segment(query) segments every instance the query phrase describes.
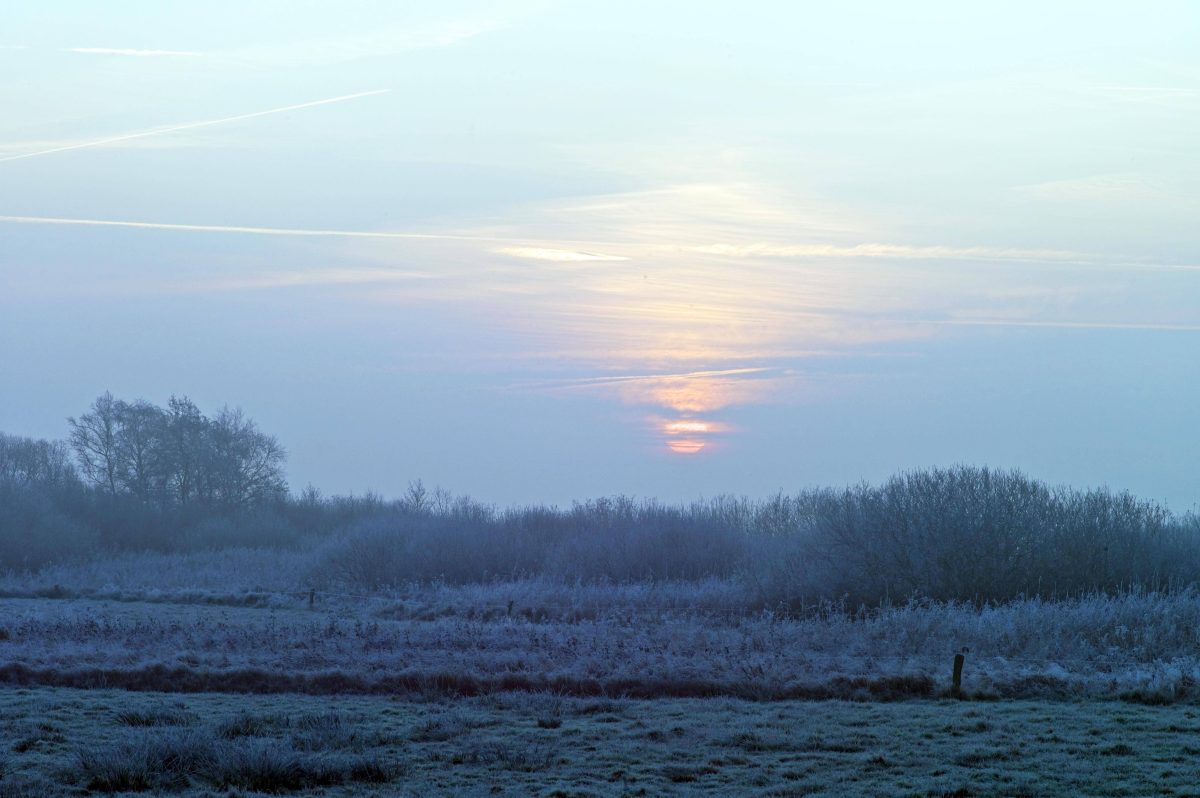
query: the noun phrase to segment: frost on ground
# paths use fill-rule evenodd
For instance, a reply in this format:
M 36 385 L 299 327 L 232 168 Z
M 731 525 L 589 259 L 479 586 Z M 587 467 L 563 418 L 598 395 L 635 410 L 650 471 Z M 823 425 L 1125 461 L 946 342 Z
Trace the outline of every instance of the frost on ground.
M 949 700 L 883 703 L 663 699 L 652 701 L 572 698 L 549 694 L 511 693 L 446 701 L 370 696 L 189 695 L 52 688 L 0 689 L 0 794 L 33 796 L 123 792 L 188 795 L 264 793 L 417 796 L 463 795 L 558 796 L 717 795 L 1016 796 L 1189 794 L 1200 781 L 1200 710 L 1191 706 L 1150 707 L 1118 702 L 966 702 Z
M 1022 600 L 991 606 L 928 602 L 856 612 L 829 603 L 789 616 L 756 610 L 739 583 L 715 578 L 687 582 L 585 583 L 539 577 L 468 585 L 416 584 L 356 594 L 308 586 L 304 555 L 245 549 L 182 555 L 132 554 L 0 577 L 0 797 L 129 792 L 148 794 L 492 795 L 603 796 L 688 794 L 988 796 L 1167 794 L 1195 789 L 1200 741 L 1200 595 L 1191 591 L 1082 597 L 1063 601 Z M 948 700 L 951 656 L 966 648 L 965 701 Z
M 438 692 L 469 695 L 508 690 L 548 690 L 578 696 L 797 698 L 897 698 L 946 695 L 952 654 L 967 648 L 966 695 L 981 698 L 1121 698 L 1157 703 L 1200 698 L 1200 598 L 1194 593 L 1124 595 L 1057 602 L 1023 601 L 985 608 L 948 604 L 916 604 L 855 615 L 830 608 L 799 618 L 717 610 L 704 604 L 720 594 L 720 585 L 579 587 L 574 604 L 561 604 L 572 588 L 533 581 L 352 597 L 322 596 L 310 606 L 307 594 L 261 592 L 261 602 L 220 602 L 216 594 L 179 591 L 140 597 L 100 598 L 69 592 L 38 597 L 0 599 L 0 679 L 8 683 L 182 691 L 353 693 Z

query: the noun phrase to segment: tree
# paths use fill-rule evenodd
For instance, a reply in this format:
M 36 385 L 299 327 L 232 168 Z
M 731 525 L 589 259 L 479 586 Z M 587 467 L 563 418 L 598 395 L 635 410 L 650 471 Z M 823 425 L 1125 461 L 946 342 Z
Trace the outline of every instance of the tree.
M 164 439 L 166 415 L 162 409 L 144 400 L 131 402 L 117 401 L 116 410 L 119 425 L 117 439 L 118 467 L 118 477 L 123 490 L 144 501 L 149 501 L 154 498 L 164 499 L 167 458 L 164 449 Z
M 77 456 L 84 475 L 92 484 L 113 496 L 118 492 L 120 469 L 120 457 L 118 449 L 119 428 L 120 424 L 117 404 L 109 391 L 94 401 L 89 412 L 77 418 L 68 418 L 70 429 L 69 441 Z
M 56 488 L 78 484 L 78 475 L 71 461 L 69 448 L 63 443 L 56 441 L 37 440 L 0 433 L 0 482 L 21 487 L 36 486 Z
M 246 418 L 241 410 L 225 407 L 209 423 L 205 467 L 205 494 L 210 501 L 232 507 L 245 507 L 263 503 L 282 497 L 287 489 L 282 470 L 285 453 L 283 448 L 275 438 L 259 431 L 253 421 Z
M 192 401 L 186 397 L 178 398 L 173 396 L 169 399 L 163 430 L 163 452 L 165 472 L 165 490 L 174 501 L 181 505 L 186 505 L 199 496 L 206 455 L 205 451 L 208 421 Z
M 282 470 L 286 453 L 276 438 L 262 432 L 238 409 L 223 408 L 214 419 L 207 418 L 189 398 L 171 396 L 166 410 L 143 400 L 131 402 L 114 400 L 109 392 L 95 400 L 90 411 L 77 419 L 70 419 L 72 443 L 84 474 L 93 485 L 111 496 L 132 496 L 146 503 L 153 501 L 163 506 L 186 506 L 197 502 L 215 507 L 244 508 L 276 500 L 288 491 Z

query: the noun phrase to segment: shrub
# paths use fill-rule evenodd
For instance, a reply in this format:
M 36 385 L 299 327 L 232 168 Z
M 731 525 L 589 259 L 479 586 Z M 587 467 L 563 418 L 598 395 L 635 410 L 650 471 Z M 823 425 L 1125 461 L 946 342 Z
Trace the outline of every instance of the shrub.
M 757 591 L 763 606 L 795 609 L 834 597 L 852 606 L 904 601 L 916 596 L 981 603 L 1025 596 L 1057 597 L 1092 592 L 1119 592 L 1137 586 L 1153 588 L 1177 587 L 1193 583 L 1199 572 L 1200 532 L 1191 516 L 1176 520 L 1162 507 L 1121 492 L 1052 489 L 1021 474 L 980 468 L 960 467 L 903 473 L 880 486 L 861 485 L 843 490 L 817 489 L 778 501 L 773 516 L 788 517 L 787 524 L 757 525 L 752 553 L 743 564 L 743 575 Z
M 33 569 L 52 562 L 79 557 L 95 550 L 98 538 L 91 530 L 72 519 L 60 508 L 52 492 L 42 487 L 23 487 L 10 482 L 0 481 L 0 571 Z
M 300 544 L 300 534 L 285 514 L 271 507 L 261 507 L 242 512 L 206 517 L 187 530 L 174 547 L 183 550 L 206 550 L 238 547 L 289 548 Z

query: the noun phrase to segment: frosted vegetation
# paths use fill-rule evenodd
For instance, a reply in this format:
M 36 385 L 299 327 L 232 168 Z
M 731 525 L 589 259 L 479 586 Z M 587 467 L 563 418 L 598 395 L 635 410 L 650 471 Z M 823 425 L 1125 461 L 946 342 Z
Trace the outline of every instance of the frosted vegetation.
M 11 742 L 0 786 L 5 797 L 121 793 L 188 796 L 287 794 L 334 796 L 637 796 L 751 795 L 772 796 L 1112 796 L 1193 794 L 1200 777 L 1194 740 L 1200 724 L 1193 706 L 1149 707 L 1128 704 L 930 701 L 917 703 L 779 702 L 767 704 L 729 699 L 634 700 L 509 693 L 445 701 L 375 696 L 335 696 L 130 693 L 110 690 L 14 690 L 0 692 L 0 736 Z
M 618 496 L 559 507 L 496 508 L 414 483 L 403 498 L 323 496 L 312 487 L 291 495 L 282 479 L 283 447 L 235 409 L 207 417 L 186 399 L 172 399 L 166 409 L 104 396 L 69 426 L 66 444 L 0 435 L 0 679 L 35 684 L 175 690 L 350 692 L 434 691 L 473 694 L 517 689 L 604 696 L 894 697 L 943 694 L 952 653 L 969 648 L 966 690 L 977 696 L 1099 696 L 1164 702 L 1199 697 L 1200 521 L 1121 492 L 1054 488 L 1015 472 L 966 467 L 906 473 L 879 485 L 809 489 L 760 501 L 723 496 L 678 507 Z
M 289 590 L 316 587 L 363 593 L 416 584 L 470 585 L 534 578 L 577 586 L 694 582 L 747 610 L 798 613 L 830 599 L 853 607 L 902 603 L 914 598 L 984 603 L 1033 596 L 1047 598 L 1143 589 L 1176 589 L 1192 584 L 1200 573 L 1200 521 L 1123 492 L 1053 488 L 1016 472 L 963 467 L 905 473 L 878 485 L 809 489 L 760 501 L 724 496 L 677 507 L 619 496 L 558 507 L 498 508 L 414 484 L 405 497 L 389 501 L 373 495 L 324 497 L 312 487 L 292 496 L 283 479 L 284 448 L 239 411 L 225 408 L 209 418 L 186 398 L 172 398 L 166 409 L 103 395 L 82 416 L 69 420 L 67 444 L 0 435 L 0 570 L 17 573 L 105 559 L 105 569 L 138 569 L 135 554 L 189 554 L 217 569 L 237 569 L 241 553 L 220 560 L 220 551 L 270 548 Z M 154 578 L 170 579 L 170 557 L 155 561 Z M 220 574 L 203 569 L 206 588 L 222 590 Z M 231 572 L 223 584 L 252 588 Z
M 916 603 L 853 614 L 834 607 L 799 618 L 669 611 L 644 600 L 644 594 L 609 594 L 606 608 L 581 603 L 575 611 L 562 607 L 535 582 L 491 589 L 445 589 L 437 596 L 382 596 L 368 600 L 320 596 L 312 608 L 307 598 L 273 594 L 253 603 L 203 603 L 186 594 L 164 601 L 62 598 L 7 598 L 0 601 L 0 679 L 11 683 L 181 691 L 484 694 L 510 690 L 534 690 L 581 696 L 895 699 L 948 694 L 951 655 L 969 649 L 964 689 L 976 697 L 1111 698 L 1157 703 L 1200 699 L 1200 597 L 1191 591 L 1046 601 L 1032 599 L 984 607 L 943 603 Z

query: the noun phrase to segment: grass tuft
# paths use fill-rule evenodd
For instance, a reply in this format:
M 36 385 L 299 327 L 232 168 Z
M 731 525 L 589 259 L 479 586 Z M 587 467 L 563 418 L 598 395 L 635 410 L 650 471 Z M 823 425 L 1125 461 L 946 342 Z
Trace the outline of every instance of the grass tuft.
M 195 715 L 179 710 L 157 710 L 143 711 L 125 710 L 117 713 L 117 721 L 122 725 L 134 727 L 188 726 L 194 724 L 198 719 Z
M 79 750 L 77 762 L 87 790 L 106 793 L 179 791 L 200 782 L 219 789 L 240 789 L 256 792 L 277 793 L 356 783 L 385 783 L 400 775 L 400 769 L 377 758 L 345 753 L 301 751 L 285 740 L 260 738 L 257 733 L 294 724 L 284 716 L 241 716 L 218 726 L 195 730 L 139 731 L 134 736 L 116 745 Z M 299 722 L 310 734 L 317 728 L 303 717 Z

